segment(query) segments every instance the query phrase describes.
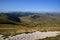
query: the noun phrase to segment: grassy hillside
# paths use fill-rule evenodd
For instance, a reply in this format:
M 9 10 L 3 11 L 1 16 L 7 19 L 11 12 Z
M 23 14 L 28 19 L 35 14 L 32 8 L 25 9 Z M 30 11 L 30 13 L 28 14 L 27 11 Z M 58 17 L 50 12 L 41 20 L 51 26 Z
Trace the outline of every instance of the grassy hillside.
M 1 34 L 5 34 L 8 35 L 6 34 L 10 35 L 22 33 L 27 32 L 32 32 L 37 30 L 42 31 L 60 31 L 60 14 L 59 13 L 57 14 L 40 14 L 42 13 L 38 14 L 40 13 L 35 14 L 37 13 L 33 14 L 35 13 L 30 13 L 18 12 L 19 13 L 14 12 L 12 13 L 0 13 L 0 32 Z

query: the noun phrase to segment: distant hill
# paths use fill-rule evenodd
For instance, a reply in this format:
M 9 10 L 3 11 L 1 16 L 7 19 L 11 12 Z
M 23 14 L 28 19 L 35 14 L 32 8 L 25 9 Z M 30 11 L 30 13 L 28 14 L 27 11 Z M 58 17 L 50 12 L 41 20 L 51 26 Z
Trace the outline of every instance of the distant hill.
M 34 13 L 30 13 L 26 12 L 27 13 L 23 12 L 13 12 L 9 13 L 0 13 L 0 24 L 7 24 L 16 23 L 20 22 L 19 23 L 21 22 L 19 17 L 31 15 L 35 14 Z
M 39 26 L 37 25 L 42 26 L 58 26 L 56 25 L 60 26 L 60 13 L 48 13 L 44 14 L 40 13 L 36 13 L 24 12 L 12 12 L 10 13 L 0 13 L 0 24 L 20 24 L 26 26 Z

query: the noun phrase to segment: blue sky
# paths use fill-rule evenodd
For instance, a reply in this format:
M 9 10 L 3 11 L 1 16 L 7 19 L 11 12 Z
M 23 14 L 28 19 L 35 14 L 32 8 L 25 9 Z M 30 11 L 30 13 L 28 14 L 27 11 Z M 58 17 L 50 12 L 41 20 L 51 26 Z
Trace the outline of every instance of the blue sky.
M 0 12 L 7 12 L 18 11 L 29 12 L 27 11 L 32 12 L 60 12 L 60 0 L 0 0 Z

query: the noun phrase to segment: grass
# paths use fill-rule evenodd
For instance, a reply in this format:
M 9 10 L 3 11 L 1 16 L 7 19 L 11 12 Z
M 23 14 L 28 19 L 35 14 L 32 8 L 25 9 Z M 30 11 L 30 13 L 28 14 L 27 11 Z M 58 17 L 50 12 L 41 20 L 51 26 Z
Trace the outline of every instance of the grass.
M 29 27 L 18 25 L 11 25 L 3 24 L 1 25 L 0 26 L 0 34 L 4 34 L 4 35 L 8 34 L 13 35 L 21 33 L 28 32 L 28 33 L 31 32 L 37 31 L 37 30 L 42 32 L 45 31 L 60 31 L 60 27 L 39 27 L 41 26 L 33 27 Z

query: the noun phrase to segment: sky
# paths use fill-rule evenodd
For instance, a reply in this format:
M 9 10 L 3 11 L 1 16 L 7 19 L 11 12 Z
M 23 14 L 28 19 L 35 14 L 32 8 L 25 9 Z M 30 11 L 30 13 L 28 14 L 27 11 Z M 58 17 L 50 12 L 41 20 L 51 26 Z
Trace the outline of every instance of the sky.
M 10 12 L 17 11 L 20 12 L 18 11 L 27 12 L 60 12 L 60 0 L 0 0 L 0 12 Z

